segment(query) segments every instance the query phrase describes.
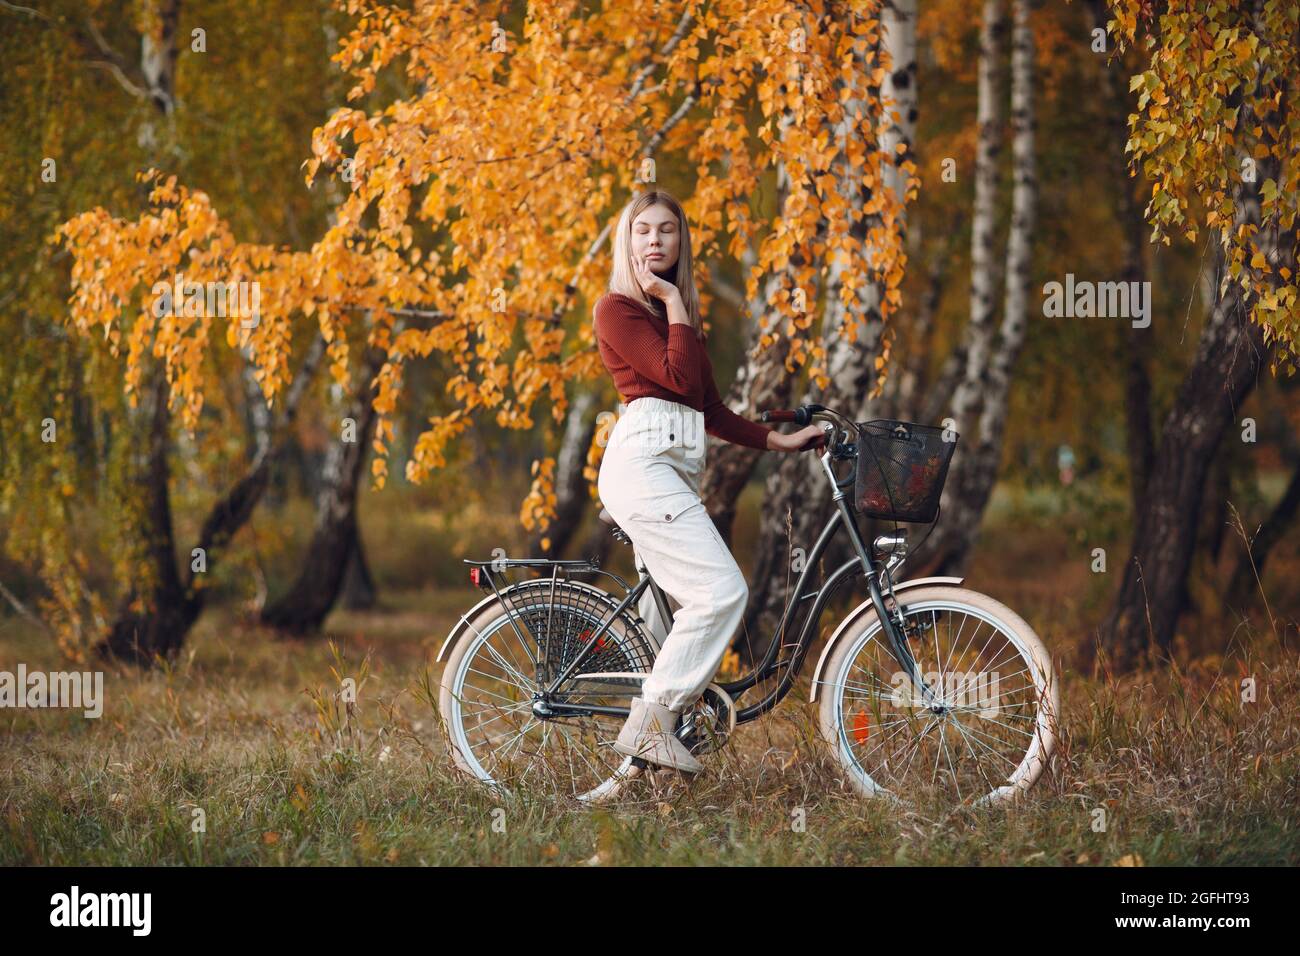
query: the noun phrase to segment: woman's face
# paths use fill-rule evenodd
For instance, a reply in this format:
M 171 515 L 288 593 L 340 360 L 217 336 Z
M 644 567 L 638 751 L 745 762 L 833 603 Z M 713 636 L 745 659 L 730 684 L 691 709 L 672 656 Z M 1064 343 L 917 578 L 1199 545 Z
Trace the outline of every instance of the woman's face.
M 644 209 L 632 222 L 632 255 L 645 258 L 652 272 L 662 274 L 671 269 L 678 260 L 680 245 L 680 234 L 677 218 L 670 209 L 663 205 L 655 204 Z

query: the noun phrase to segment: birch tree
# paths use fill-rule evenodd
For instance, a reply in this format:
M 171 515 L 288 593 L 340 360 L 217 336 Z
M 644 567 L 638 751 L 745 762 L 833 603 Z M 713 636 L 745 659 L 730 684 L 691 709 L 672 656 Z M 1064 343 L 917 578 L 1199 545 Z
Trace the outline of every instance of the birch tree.
M 315 131 L 305 172 L 308 186 L 332 177 L 347 185 L 334 222 L 307 249 L 291 251 L 239 240 L 204 193 L 164 174 L 150 175 L 149 209 L 133 221 L 96 208 L 71 219 L 59 233 L 73 260 L 70 329 L 125 358 L 124 391 L 139 403 L 142 359 L 157 354 L 180 429 L 193 430 L 206 400 L 208 360 L 221 345 L 252 355 L 265 399 L 279 406 L 302 364 L 295 353 L 317 333 L 325 340 L 329 374 L 342 388 L 352 388 L 352 354 L 376 348 L 387 356 L 374 378 L 373 484 L 383 487 L 406 363 L 437 350 L 455 367 L 445 386 L 455 407 L 428 420 L 402 470 L 415 483 L 445 464 L 448 447 L 485 415 L 504 428 L 533 429 L 539 411 L 555 426 L 566 420 L 568 383 L 603 377 L 587 314 L 608 274 L 608 224 L 628 195 L 647 181 L 644 158 L 679 150 L 696 174 L 687 204 L 702 262 L 725 251 L 735 255 L 764 231 L 748 214 L 758 169 L 773 162 L 822 171 L 837 148 L 815 118 L 846 124 L 850 140 L 874 128 L 877 78 L 850 69 L 852 51 L 873 45 L 878 25 L 866 0 L 843 3 L 831 17 L 826 5 L 728 1 L 710 6 L 643 2 L 590 9 L 575 2 L 528 4 L 518 30 L 486 18 L 476 2 L 418 4 L 412 9 L 365 0 L 340 4 L 356 20 L 335 58 L 349 74 L 348 102 Z M 842 256 L 846 287 L 878 268 L 844 226 L 851 210 L 842 197 L 816 182 L 798 191 L 759 247 L 758 274 L 817 258 L 819 224 L 828 224 L 827 250 Z M 227 322 L 224 337 L 209 314 L 169 324 L 142 307 L 144 290 L 181 261 L 193 282 L 244 280 L 260 282 L 263 306 L 256 329 Z M 541 532 L 555 512 L 554 458 L 548 454 L 534 464 L 535 481 L 519 510 L 525 528 Z M 824 378 L 822 349 L 810 334 L 811 314 L 793 314 L 785 326 L 792 366 Z M 379 80 L 399 71 L 414 94 L 392 96 Z M 886 262 L 897 262 L 882 229 L 871 250 Z M 788 107 L 795 117 L 789 137 L 777 138 L 776 122 Z M 188 623 L 181 618 L 168 636 L 159 646 L 178 647 Z M 162 620 L 169 594 L 138 612 Z M 841 93 L 870 107 L 846 112 Z
M 848 272 L 846 259 L 828 255 L 821 332 L 826 372 L 796 404 L 815 402 L 842 409 L 859 409 L 868 393 L 878 392 L 888 353 L 881 345 L 888 317 L 900 301 L 899 287 L 905 266 L 905 204 L 914 198 L 918 186 L 910 139 L 915 127 L 915 4 L 899 1 L 883 11 L 879 43 L 859 51 L 853 67 L 872 78 L 885 111 L 871 136 L 863 142 L 848 126 L 837 127 L 836 190 L 852 211 L 847 235 L 873 252 L 874 269 L 866 282 Z M 789 590 L 828 513 L 832 495 L 818 461 L 811 456 L 786 456 L 767 477 L 750 605 L 739 641 L 744 658 L 761 654 L 768 635 L 776 633 Z M 848 114 L 870 107 L 868 103 L 849 98 Z M 788 621 L 785 635 L 797 633 L 795 619 Z
M 933 535 L 917 557 L 917 565 L 958 571 L 968 558 L 1000 467 L 1014 365 L 1024 344 L 1029 317 L 1038 183 L 1035 153 L 1034 46 L 1029 0 L 1012 0 L 1011 109 L 1013 185 L 1005 265 L 1006 280 L 1001 322 L 995 325 L 994 287 L 999 270 L 993 264 L 993 225 L 996 207 L 996 148 L 998 108 L 986 103 L 985 94 L 996 97 L 998 85 L 990 58 L 995 57 L 1002 13 L 999 0 L 989 0 L 985 7 L 981 46 L 979 147 L 972 246 L 971 319 L 967 329 L 963 375 L 952 400 L 952 418 L 960 438 L 941 501 L 941 517 Z

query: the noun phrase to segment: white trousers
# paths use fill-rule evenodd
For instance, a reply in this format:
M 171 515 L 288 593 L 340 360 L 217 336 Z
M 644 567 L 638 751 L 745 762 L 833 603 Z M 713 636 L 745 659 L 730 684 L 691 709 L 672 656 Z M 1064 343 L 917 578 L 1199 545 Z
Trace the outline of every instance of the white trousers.
M 632 541 L 638 570 L 645 569 L 669 597 L 674 621 L 669 631 L 648 587 L 637 604 L 639 612 L 662 648 L 642 689 L 642 698 L 679 712 L 692 704 L 713 678 L 744 614 L 749 589 L 739 566 L 712 521 L 698 493 L 707 447 L 703 413 L 683 404 L 658 398 L 633 398 L 609 436 L 597 483 L 601 502 Z

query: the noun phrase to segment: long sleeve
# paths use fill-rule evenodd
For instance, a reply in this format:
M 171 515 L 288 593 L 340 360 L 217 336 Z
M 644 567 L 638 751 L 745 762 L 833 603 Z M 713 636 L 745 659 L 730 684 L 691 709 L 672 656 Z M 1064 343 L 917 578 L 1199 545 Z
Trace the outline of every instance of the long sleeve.
M 736 414 L 722 401 L 714 380 L 711 363 L 705 351 L 705 371 L 706 379 L 703 408 L 706 432 L 728 442 L 762 450 L 767 450 L 767 438 L 770 428 Z
M 691 326 L 669 323 L 666 340 L 650 318 L 636 304 L 611 294 L 602 298 L 595 307 L 595 321 L 598 334 L 607 346 L 641 376 L 683 397 L 687 404 L 698 405 L 703 392 L 702 371 L 703 347 Z

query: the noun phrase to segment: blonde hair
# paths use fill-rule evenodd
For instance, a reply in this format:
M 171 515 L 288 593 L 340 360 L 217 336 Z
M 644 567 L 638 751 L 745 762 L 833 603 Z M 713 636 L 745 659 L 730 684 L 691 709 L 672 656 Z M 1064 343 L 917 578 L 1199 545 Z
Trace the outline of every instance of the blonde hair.
M 632 225 L 641 212 L 652 205 L 659 204 L 666 206 L 676 217 L 679 229 L 679 247 L 678 258 L 670 273 L 660 277 L 677 287 L 691 325 L 698 337 L 702 334 L 702 326 L 700 302 L 694 279 L 693 259 L 689 228 L 684 211 L 674 196 L 662 190 L 653 189 L 633 196 L 622 210 L 615 231 L 613 246 L 613 264 L 608 289 L 638 301 L 657 314 L 664 315 L 664 307 L 660 300 L 648 296 L 641 288 L 634 274 L 631 250 Z

